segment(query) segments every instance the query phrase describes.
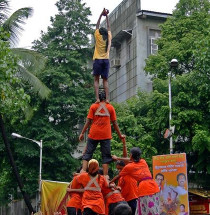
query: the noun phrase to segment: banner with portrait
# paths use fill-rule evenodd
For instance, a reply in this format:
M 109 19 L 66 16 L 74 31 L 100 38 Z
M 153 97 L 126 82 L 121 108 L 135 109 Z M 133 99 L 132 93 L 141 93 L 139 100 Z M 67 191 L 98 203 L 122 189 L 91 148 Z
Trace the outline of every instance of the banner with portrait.
M 180 154 L 175 154 L 163 155 L 153 156 L 153 177 L 156 181 L 160 189 L 160 215 L 172 214 L 181 215 L 189 215 L 188 187 L 187 172 L 186 153 L 182 153 Z

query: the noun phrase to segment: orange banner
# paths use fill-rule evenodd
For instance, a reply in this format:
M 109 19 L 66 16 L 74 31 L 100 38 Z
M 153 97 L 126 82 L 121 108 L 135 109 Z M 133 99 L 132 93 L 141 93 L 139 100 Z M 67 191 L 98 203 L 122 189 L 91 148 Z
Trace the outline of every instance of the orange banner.
M 70 183 L 65 182 L 61 182 L 49 181 L 42 180 L 41 200 L 41 210 L 43 215 L 53 215 L 55 211 L 56 212 L 60 212 L 63 214 L 67 214 L 66 207 L 67 201 L 69 200 L 69 196 L 66 191 L 66 190 Z
M 153 177 L 156 181 L 160 189 L 160 209 L 162 214 L 185 215 L 189 215 L 189 207 L 188 194 L 187 171 L 186 156 L 185 152 L 180 154 L 175 154 L 165 155 L 153 156 Z

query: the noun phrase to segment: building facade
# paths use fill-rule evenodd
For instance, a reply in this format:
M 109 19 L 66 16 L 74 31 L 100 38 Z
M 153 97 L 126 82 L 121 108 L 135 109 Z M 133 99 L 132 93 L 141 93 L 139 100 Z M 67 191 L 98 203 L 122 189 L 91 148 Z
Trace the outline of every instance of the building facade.
M 119 103 L 123 102 L 137 94 L 138 89 L 149 92 L 152 91 L 152 82 L 149 76 L 145 74 L 144 70 L 145 64 L 145 59 L 151 54 L 155 54 L 158 49 L 155 40 L 160 37 L 160 31 L 159 24 L 164 23 L 170 14 L 143 10 L 141 10 L 141 4 L 140 0 L 123 0 L 109 16 L 109 18 L 112 34 L 112 45 L 110 53 L 110 67 L 109 81 L 110 101 Z M 101 25 L 105 27 L 106 25 L 105 20 Z

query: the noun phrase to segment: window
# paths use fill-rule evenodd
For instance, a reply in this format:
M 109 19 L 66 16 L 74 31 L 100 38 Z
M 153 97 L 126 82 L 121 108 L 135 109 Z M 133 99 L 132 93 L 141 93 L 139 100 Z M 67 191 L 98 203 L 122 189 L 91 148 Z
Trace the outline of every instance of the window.
M 151 38 L 150 41 L 150 51 L 151 49 L 150 54 L 156 54 L 156 53 L 158 49 L 158 45 L 156 44 L 156 40 L 158 39 L 155 38 Z
M 160 38 L 160 30 L 150 29 L 149 30 L 149 55 L 152 54 L 156 54 L 158 50 L 158 45 L 156 43 L 157 39 Z

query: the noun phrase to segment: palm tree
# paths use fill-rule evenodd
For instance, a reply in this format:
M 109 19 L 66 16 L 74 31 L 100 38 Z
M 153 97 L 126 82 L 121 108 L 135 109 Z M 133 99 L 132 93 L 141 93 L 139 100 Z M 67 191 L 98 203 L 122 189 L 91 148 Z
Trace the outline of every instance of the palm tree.
M 36 76 L 38 72 L 42 71 L 46 63 L 46 59 L 40 54 L 35 51 L 27 49 L 22 48 L 11 48 L 13 54 L 18 56 L 19 62 L 19 73 L 17 75 L 32 86 L 34 91 L 39 95 L 41 99 L 47 99 L 49 96 L 51 91 L 46 85 L 39 80 Z M 0 0 L 0 26 L 6 31 L 10 33 L 9 39 L 11 47 L 13 47 L 19 41 L 19 37 L 23 29 L 22 25 L 26 23 L 24 20 L 30 17 L 33 13 L 33 9 L 29 7 L 17 9 L 12 15 L 8 16 L 9 10 L 9 0 Z
M 21 48 L 10 48 L 14 55 L 18 56 L 19 62 L 19 71 L 17 75 L 25 81 L 29 83 L 42 99 L 48 98 L 50 93 L 50 89 L 45 86 L 36 76 L 39 71 L 43 70 L 46 60 L 42 55 L 32 50 L 25 49 Z M 9 0 L 0 0 L 0 27 L 2 27 L 4 31 L 10 32 L 9 42 L 10 40 L 11 47 L 15 45 L 18 41 L 20 33 L 23 29 L 22 26 L 25 22 L 23 21 L 32 15 L 33 9 L 31 8 L 22 8 L 16 11 L 8 18 L 9 6 Z M 0 114 L 0 129 L 10 163 L 22 194 L 30 213 L 34 212 L 33 208 L 30 202 L 30 200 L 27 194 L 24 190 L 24 186 L 21 179 L 15 163 L 8 139 L 6 133 L 4 124 L 1 112 Z

